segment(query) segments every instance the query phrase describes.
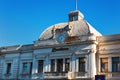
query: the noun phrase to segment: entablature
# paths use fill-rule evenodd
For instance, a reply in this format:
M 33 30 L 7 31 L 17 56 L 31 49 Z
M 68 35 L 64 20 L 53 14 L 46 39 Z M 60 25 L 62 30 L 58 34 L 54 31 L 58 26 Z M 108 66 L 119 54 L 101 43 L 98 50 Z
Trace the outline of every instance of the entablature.
M 103 36 L 98 36 L 97 39 L 98 42 L 101 43 L 113 42 L 120 41 L 120 34 L 113 34 L 115 35 Z
M 46 45 L 50 45 L 63 44 L 75 42 L 79 42 L 77 41 L 82 42 L 83 42 L 87 41 L 85 42 L 90 41 L 96 41 L 96 36 L 93 34 L 88 34 L 88 35 L 74 36 L 66 38 L 68 39 L 63 42 L 60 42 L 60 44 L 57 40 L 56 42 L 56 39 L 44 40 L 39 40 L 35 41 L 35 45 L 44 45 L 42 46 Z

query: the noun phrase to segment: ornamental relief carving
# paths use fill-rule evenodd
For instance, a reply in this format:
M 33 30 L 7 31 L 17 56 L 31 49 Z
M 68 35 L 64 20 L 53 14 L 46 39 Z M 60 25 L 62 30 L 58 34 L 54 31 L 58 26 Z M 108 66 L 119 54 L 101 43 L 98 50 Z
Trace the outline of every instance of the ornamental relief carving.
M 69 36 L 69 33 L 70 29 L 68 25 L 64 27 L 65 28 L 57 29 L 55 31 L 55 35 L 54 36 L 57 42 L 61 43 L 66 41 Z

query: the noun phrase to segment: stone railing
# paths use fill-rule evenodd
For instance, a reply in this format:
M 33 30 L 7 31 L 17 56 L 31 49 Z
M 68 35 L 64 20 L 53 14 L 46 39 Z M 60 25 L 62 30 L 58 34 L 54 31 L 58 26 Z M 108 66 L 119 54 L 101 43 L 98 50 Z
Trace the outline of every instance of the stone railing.
M 105 75 L 107 77 L 119 77 L 120 79 L 120 72 L 100 72 L 97 74 L 101 75 Z
M 92 80 L 94 78 L 92 77 L 91 76 L 88 72 L 75 72 L 75 78 L 77 79 L 81 79 L 85 80 L 83 79 L 88 80 Z
M 32 80 L 40 79 L 44 79 L 44 73 L 34 73 L 32 76 Z
M 51 79 L 52 80 L 52 79 L 56 79 L 57 80 L 57 79 L 68 79 L 68 72 L 44 72 L 44 73 L 36 73 L 34 74 L 34 79 Z M 87 72 L 75 72 L 72 75 L 75 75 L 75 79 L 90 79 L 90 75 Z M 70 76 L 72 76 L 70 75 Z
M 45 72 L 44 74 L 44 78 L 50 78 L 48 79 L 53 78 L 67 78 L 68 74 L 67 72 Z

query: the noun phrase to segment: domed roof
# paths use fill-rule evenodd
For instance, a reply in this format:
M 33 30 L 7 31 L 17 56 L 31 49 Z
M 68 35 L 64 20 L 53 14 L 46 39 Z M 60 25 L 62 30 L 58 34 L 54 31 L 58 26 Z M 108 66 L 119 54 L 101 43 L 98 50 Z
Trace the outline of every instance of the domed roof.
M 58 33 L 55 31 L 60 30 L 64 31 L 64 30 L 68 32 L 69 37 L 79 36 L 84 35 L 93 34 L 97 36 L 101 36 L 101 34 L 95 29 L 86 21 L 82 18 L 84 18 L 84 16 L 81 12 L 77 10 L 78 11 L 73 11 L 69 13 L 69 21 L 68 22 L 56 24 L 49 27 L 44 31 L 42 31 L 44 32 L 40 35 L 39 40 L 47 40 L 54 39 L 55 38 L 55 34 Z
M 47 40 L 53 38 L 54 38 L 54 36 L 53 31 L 57 29 L 63 29 L 67 27 L 68 26 L 70 30 L 69 33 L 69 37 L 78 36 L 84 35 L 93 34 L 97 36 L 101 36 L 101 34 L 95 29 L 86 21 L 82 20 L 78 20 L 80 21 L 75 21 L 62 23 L 56 24 L 49 27 L 44 31 L 43 32 L 40 36 L 39 39 L 42 40 Z

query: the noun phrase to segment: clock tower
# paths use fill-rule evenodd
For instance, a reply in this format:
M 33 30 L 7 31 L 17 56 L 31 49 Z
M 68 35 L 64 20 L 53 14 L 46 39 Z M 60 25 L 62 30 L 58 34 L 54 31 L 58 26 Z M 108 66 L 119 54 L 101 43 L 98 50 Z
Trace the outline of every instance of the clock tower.
M 79 20 L 84 19 L 84 15 L 78 10 L 76 10 L 69 13 L 69 22 L 74 21 L 75 21 Z

